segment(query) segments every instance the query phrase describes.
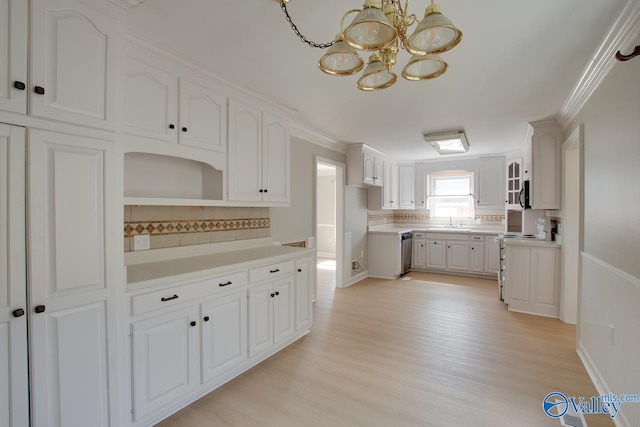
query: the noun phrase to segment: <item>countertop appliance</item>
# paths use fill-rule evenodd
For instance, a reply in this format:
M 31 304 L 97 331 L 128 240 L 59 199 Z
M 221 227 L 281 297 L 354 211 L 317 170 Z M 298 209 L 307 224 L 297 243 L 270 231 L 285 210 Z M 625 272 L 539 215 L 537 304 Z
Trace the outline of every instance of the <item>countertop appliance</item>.
M 401 275 L 405 274 L 409 271 L 411 267 L 412 251 L 412 232 L 401 233 Z

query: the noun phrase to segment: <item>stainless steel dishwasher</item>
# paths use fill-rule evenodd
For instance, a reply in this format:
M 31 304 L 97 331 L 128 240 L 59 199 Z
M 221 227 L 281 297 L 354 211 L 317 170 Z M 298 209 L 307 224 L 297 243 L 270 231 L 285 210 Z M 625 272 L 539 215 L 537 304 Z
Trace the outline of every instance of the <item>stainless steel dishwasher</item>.
M 411 266 L 412 252 L 412 232 L 406 232 L 401 234 L 401 275 L 405 274 L 410 271 Z

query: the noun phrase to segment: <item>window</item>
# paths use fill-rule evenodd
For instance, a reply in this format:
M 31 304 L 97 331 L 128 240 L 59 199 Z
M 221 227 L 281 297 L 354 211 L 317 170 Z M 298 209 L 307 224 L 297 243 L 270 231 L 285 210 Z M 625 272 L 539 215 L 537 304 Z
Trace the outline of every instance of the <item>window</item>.
M 431 174 L 427 177 L 428 203 L 431 218 L 444 218 L 471 219 L 475 217 L 474 205 L 473 184 L 474 176 L 473 172 L 463 171 L 445 171 Z

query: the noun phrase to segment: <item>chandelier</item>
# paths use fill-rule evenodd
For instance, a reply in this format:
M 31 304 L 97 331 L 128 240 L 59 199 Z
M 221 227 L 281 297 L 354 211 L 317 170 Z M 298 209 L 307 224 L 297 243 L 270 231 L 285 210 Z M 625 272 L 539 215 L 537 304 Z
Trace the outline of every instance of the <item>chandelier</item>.
M 442 14 L 440 6 L 432 0 L 420 22 L 415 14 L 407 15 L 408 0 L 403 8 L 399 0 L 366 0 L 362 9 L 352 9 L 344 14 L 341 21 L 340 30 L 333 42 L 319 44 L 311 41 L 302 35 L 291 19 L 286 6 L 290 0 L 275 0 L 279 2 L 292 28 L 302 41 L 312 47 L 329 49 L 320 59 L 318 63 L 320 70 L 330 75 L 341 76 L 353 75 L 364 68 L 364 62 L 356 50 L 373 52 L 368 59 L 368 63 L 357 83 L 357 88 L 364 91 L 376 91 L 392 86 L 397 80 L 397 76 L 392 69 L 395 64 L 398 52 L 402 48 L 412 55 L 400 74 L 409 81 L 417 81 L 435 78 L 447 72 L 448 64 L 438 55 L 453 48 L 461 41 L 462 32 L 457 28 Z M 351 23 L 344 29 L 345 18 L 352 13 L 358 13 Z M 408 30 L 415 23 L 419 23 L 412 34 L 408 35 Z

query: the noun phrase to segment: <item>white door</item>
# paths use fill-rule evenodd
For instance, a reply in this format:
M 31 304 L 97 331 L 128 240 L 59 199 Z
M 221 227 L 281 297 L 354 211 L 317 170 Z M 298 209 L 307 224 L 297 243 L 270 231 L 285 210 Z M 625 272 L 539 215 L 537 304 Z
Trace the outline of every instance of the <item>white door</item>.
M 28 21 L 27 10 L 28 2 L 23 0 L 0 0 L 0 47 L 0 109 L 26 114 L 28 86 L 27 75 L 27 37 Z
M 447 251 L 446 266 L 448 270 L 465 271 L 469 270 L 469 242 L 462 242 L 448 241 L 447 244 Z
M 473 272 L 484 273 L 484 244 L 472 243 L 469 249 L 469 271 Z
M 400 193 L 399 198 L 399 209 L 415 209 L 414 176 L 414 165 L 409 166 L 399 166 L 399 189 Z
M 312 276 L 313 272 L 312 263 L 312 258 L 309 257 L 295 260 L 295 326 L 295 330 L 299 331 L 305 328 L 310 328 L 312 321 L 312 293 L 311 286 L 313 282 Z
M 29 422 L 29 410 L 27 336 L 27 311 L 25 256 L 25 133 L 23 128 L 0 124 L 0 427 L 14 427 L 27 426 Z
M 109 416 L 110 375 L 113 382 L 109 361 L 115 357 L 114 348 L 107 345 L 107 334 L 113 334 L 113 325 L 107 327 L 108 317 L 113 312 L 114 260 L 109 249 L 115 247 L 115 228 L 112 215 L 114 203 L 114 148 L 112 143 L 52 132 L 29 130 L 28 179 L 29 209 L 28 213 L 30 345 L 32 412 L 31 425 L 35 427 L 87 426 L 106 427 L 117 421 Z
M 446 245 L 444 241 L 427 240 L 426 243 L 427 248 L 426 253 L 427 254 L 426 261 L 426 267 L 436 269 L 446 269 L 446 262 L 445 264 L 446 257 Z
M 363 174 L 362 183 L 374 185 L 375 181 L 375 160 L 374 156 L 366 152 L 363 152 Z
M 125 60 L 124 95 L 123 113 L 125 133 L 144 137 L 155 141 L 173 143 L 177 142 L 178 126 L 177 110 L 178 112 L 177 95 L 178 86 L 176 77 L 156 67 L 137 60 L 128 56 Z
M 233 368 L 247 359 L 247 291 L 243 290 L 223 297 L 219 297 L 200 305 L 201 339 L 201 363 L 202 367 L 201 378 L 203 383 L 213 380 L 219 375 Z
M 485 239 L 485 246 L 484 244 L 485 252 L 484 262 L 485 264 L 484 269 L 485 273 L 492 273 L 497 274 L 500 268 L 500 246 L 498 242 L 491 236 L 487 236 Z
M 249 356 L 252 357 L 260 352 L 269 348 L 273 342 L 273 299 L 275 295 L 273 288 L 273 282 L 269 282 L 261 285 L 249 288 L 248 309 L 249 324 L 248 329 L 249 338 L 248 342 L 249 350 Z
M 184 309 L 156 316 L 146 320 L 137 321 L 132 324 L 132 334 L 133 406 L 134 410 L 133 419 L 137 420 L 154 411 L 172 403 L 198 385 L 198 315 L 196 305 Z
M 274 116 L 267 113 L 263 113 L 262 152 L 262 187 L 263 191 L 262 200 L 266 202 L 278 202 L 285 203 L 289 202 L 290 174 L 290 139 L 287 124 L 282 120 Z
M 426 268 L 426 241 L 423 239 L 413 239 L 412 266 L 419 268 Z
M 32 0 L 31 4 L 30 113 L 40 117 L 109 129 L 115 127 L 115 111 L 114 104 L 116 68 L 117 26 L 116 20 L 77 0 Z
M 179 143 L 183 145 L 215 151 L 226 152 L 227 122 L 227 100 L 224 94 L 201 86 L 181 78 L 179 90 L 180 94 L 180 112 Z
M 228 158 L 228 201 L 261 201 L 263 192 L 261 180 L 262 176 L 262 162 L 261 147 L 262 129 L 261 112 L 258 108 L 252 107 L 234 99 L 229 99 Z

